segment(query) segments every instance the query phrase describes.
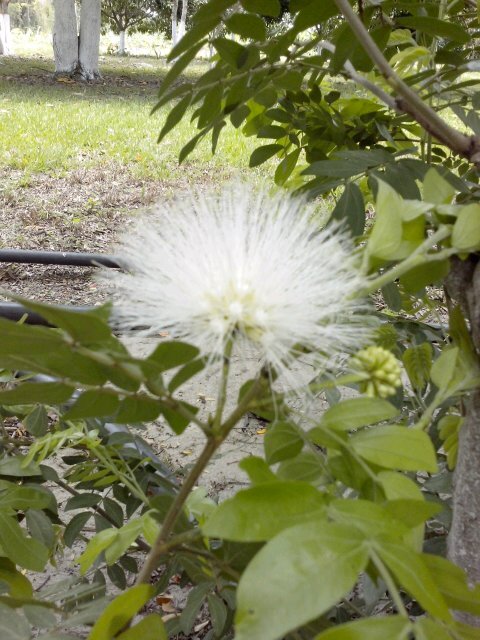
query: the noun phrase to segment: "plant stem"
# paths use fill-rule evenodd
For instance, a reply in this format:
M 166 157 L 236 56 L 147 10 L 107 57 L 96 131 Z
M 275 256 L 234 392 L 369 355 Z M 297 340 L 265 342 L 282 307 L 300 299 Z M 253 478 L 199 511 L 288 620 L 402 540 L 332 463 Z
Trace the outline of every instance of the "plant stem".
M 374 550 L 371 550 L 370 557 L 384 582 L 391 597 L 396 607 L 399 614 L 408 619 L 408 614 L 403 603 L 401 596 L 388 570 L 385 566 L 383 562 Z
M 183 509 L 185 502 L 199 477 L 208 464 L 211 458 L 223 440 L 213 437 L 209 437 L 200 455 L 195 464 L 186 478 L 167 513 L 161 529 L 160 533 L 152 547 L 148 556 L 137 577 L 136 584 L 149 583 L 152 572 L 157 568 L 161 556 L 169 549 L 168 540 L 178 518 Z
M 348 0 L 333 0 L 350 26 L 358 41 L 388 83 L 399 96 L 396 101 L 398 108 L 412 116 L 423 128 L 458 155 L 465 157 L 475 164 L 480 166 L 480 138 L 476 136 L 467 136 L 461 133 L 447 123 L 412 89 L 398 76 L 390 65 L 364 25 L 352 8 Z
M 233 341 L 231 337 L 225 345 L 223 357 L 221 378 L 217 400 L 217 405 L 215 417 L 214 419 L 212 433 L 217 434 L 220 429 L 227 396 L 228 379 L 230 368 L 230 360 L 233 348 Z
M 174 500 L 167 513 L 160 532 L 148 555 L 144 564 L 137 577 L 136 584 L 149 583 L 152 572 L 157 568 L 160 558 L 168 549 L 168 539 L 174 528 L 175 524 L 183 509 L 186 501 L 201 474 L 207 466 L 212 457 L 241 417 L 247 412 L 253 400 L 262 392 L 265 382 L 265 373 L 263 370 L 235 409 L 220 427 L 218 434 L 209 435 L 205 445 L 199 457 L 181 487 L 179 492 Z

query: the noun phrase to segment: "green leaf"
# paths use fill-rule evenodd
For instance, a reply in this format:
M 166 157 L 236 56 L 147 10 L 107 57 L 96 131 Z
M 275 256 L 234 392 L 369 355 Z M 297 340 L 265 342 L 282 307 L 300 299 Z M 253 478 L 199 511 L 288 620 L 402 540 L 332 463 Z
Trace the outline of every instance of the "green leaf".
M 47 411 L 43 405 L 37 405 L 23 421 L 24 426 L 28 432 L 36 437 L 42 437 L 47 433 L 49 424 Z
M 38 476 L 42 476 L 42 471 L 39 465 L 32 462 L 24 466 L 25 456 L 20 455 L 20 454 L 14 457 L 6 456 L 0 460 L 0 476 L 27 477 Z
M 26 569 L 34 571 L 42 571 L 48 559 L 49 552 L 47 548 L 36 539 L 26 537 L 24 530 L 21 528 L 16 519 L 0 512 L 0 545 L 6 555 L 17 564 Z
M 182 415 L 174 409 L 162 406 L 160 411 L 172 429 L 177 434 L 181 434 L 190 423 L 190 420 Z M 183 401 L 179 401 L 178 404 L 190 412 L 190 414 L 194 415 L 198 412 L 198 408 Z
M 64 507 L 65 511 L 88 507 L 94 507 L 99 503 L 102 498 L 100 494 L 89 492 L 73 496 L 67 501 Z
M 296 33 L 300 32 L 323 23 L 330 18 L 340 13 L 334 1 L 335 0 L 327 0 L 308 2 L 306 4 L 304 0 L 291 0 L 290 7 L 291 12 L 299 11 L 294 22 L 294 29 Z M 307 4 L 307 6 L 302 5 Z
M 207 593 L 211 592 L 214 585 L 210 582 L 206 581 L 199 584 L 192 588 L 188 596 L 186 604 L 181 614 L 180 619 L 181 630 L 182 630 L 184 634 L 190 634 L 196 618 L 201 607 L 206 597 Z
M 115 413 L 119 406 L 120 402 L 114 391 L 99 389 L 97 390 L 88 390 L 83 392 L 67 412 L 62 416 L 66 420 L 74 420 L 92 417 L 111 416 Z
M 423 470 L 433 473 L 437 471 L 437 465 L 435 451 L 430 438 L 424 432 L 415 430 L 402 426 L 389 425 L 391 426 L 382 426 L 360 431 L 351 437 L 350 443 L 355 452 L 370 463 L 375 464 L 381 467 L 409 471 Z
M 266 28 L 264 20 L 256 15 L 249 13 L 235 13 L 225 21 L 225 26 L 232 32 L 239 35 L 243 38 L 248 39 L 253 39 L 259 41 L 265 40 L 266 36 Z
M 453 247 L 460 251 L 469 252 L 478 250 L 480 247 L 480 204 L 474 203 L 461 208 L 454 225 L 451 239 Z
M 365 205 L 362 193 L 360 189 L 353 181 L 346 185 L 344 190 L 332 213 L 332 219 L 338 220 L 345 223 L 351 234 L 355 237 L 363 234 L 366 220 L 365 211 Z
M 250 157 L 249 163 L 249 167 L 253 168 L 262 164 L 283 149 L 283 146 L 279 144 L 270 144 L 259 147 L 253 151 Z
M 103 384 L 107 379 L 105 374 L 99 366 L 90 359 L 73 351 L 71 347 L 65 341 L 59 332 L 43 327 L 19 324 L 0 318 L 0 331 L 2 338 L 0 345 L 0 368 L 5 368 L 13 370 L 23 370 L 49 374 L 59 377 L 73 378 L 79 382 L 87 384 Z
M 252 484 L 257 484 L 276 481 L 278 480 L 277 476 L 272 471 L 265 460 L 258 456 L 249 455 L 249 456 L 241 460 L 238 464 L 239 468 L 243 470 L 248 476 Z
M 110 314 L 110 305 L 106 305 L 87 311 L 80 311 L 60 306 L 37 302 L 18 296 L 10 296 L 15 300 L 27 308 L 38 313 L 53 325 L 62 329 L 78 342 L 83 343 L 109 342 L 115 344 L 120 352 L 125 352 L 125 348 L 121 344 L 113 335 L 110 327 L 107 321 Z
M 431 378 L 433 382 L 440 391 L 444 391 L 448 388 L 454 377 L 457 365 L 459 354 L 459 350 L 456 346 L 451 348 L 444 349 L 439 357 L 434 362 L 431 369 Z
M 440 622 L 435 621 L 430 618 L 423 617 L 416 619 L 414 627 L 414 632 L 415 640 L 431 640 L 432 638 L 435 640 L 452 640 L 452 636 L 448 629 Z M 457 636 L 466 639 L 466 636 Z M 469 628 L 473 630 L 470 626 Z
M 405 640 L 412 626 L 409 620 L 402 616 L 389 616 L 378 618 L 369 618 L 337 626 L 322 633 L 316 636 L 314 640 Z
M 120 403 L 118 411 L 115 415 L 115 422 L 122 424 L 145 422 L 153 421 L 159 416 L 162 411 L 160 401 L 143 394 L 137 394 L 136 396 L 126 397 Z
M 25 514 L 26 518 L 27 527 L 32 537 L 43 543 L 49 550 L 53 550 L 55 539 L 55 531 L 51 520 L 44 511 L 37 509 L 28 509 Z
M 204 40 L 200 40 L 181 56 L 174 63 L 165 76 L 160 85 L 158 96 L 159 100 L 165 94 L 167 90 L 182 72 L 195 57 L 198 52 L 206 42 Z M 160 106 L 158 103 L 151 112 L 156 111 Z M 162 100 L 159 104 L 163 104 Z
M 251 542 L 268 540 L 284 529 L 302 521 L 320 520 L 325 511 L 325 497 L 312 486 L 306 483 L 298 482 L 279 482 L 263 483 L 239 492 L 233 497 L 221 503 L 208 519 L 202 529 L 203 533 L 209 537 L 216 537 L 236 541 Z
M 381 288 L 381 292 L 385 302 L 391 310 L 396 311 L 401 311 L 403 302 L 402 300 L 402 296 L 400 292 L 398 284 L 394 281 L 388 283 Z
M 186 343 L 178 341 L 168 341 L 160 343 L 149 357 L 144 362 L 154 365 L 157 372 L 162 372 L 188 363 L 198 356 L 199 350 L 195 347 Z
M 328 409 L 323 416 L 321 421 L 323 426 L 339 431 L 346 431 L 366 426 L 394 418 L 399 414 L 399 410 L 387 401 L 379 398 L 359 397 L 344 400 Z
M 214 594 L 209 594 L 207 597 L 207 601 L 213 628 L 217 638 L 221 638 L 227 620 L 228 610 L 222 599 Z
M 108 546 L 105 551 L 105 559 L 108 565 L 113 565 L 128 549 L 142 532 L 143 530 L 143 518 L 137 518 L 132 520 L 116 531 L 116 536 L 110 541 Z
M 182 118 L 190 105 L 192 98 L 191 94 L 187 94 L 172 108 L 168 114 L 165 122 L 160 132 L 157 141 L 159 144 L 163 139 L 178 123 Z
M 43 605 L 25 604 L 23 607 L 24 614 L 29 622 L 33 627 L 45 629 L 50 629 L 57 626 L 57 619 L 53 611 Z M 45 640 L 45 635 L 40 636 Z
M 402 241 L 402 214 L 403 200 L 397 192 L 383 181 L 379 180 L 378 190 L 375 207 L 375 222 L 367 246 L 369 254 L 378 258 L 389 260 L 393 260 L 398 252 Z
M 264 444 L 266 459 L 269 465 L 294 457 L 299 454 L 303 447 L 304 442 L 296 427 L 290 423 L 286 422 L 277 422 L 267 430 L 264 440 Z
M 31 598 L 33 594 L 33 589 L 29 580 L 20 572 L 16 568 L 14 562 L 4 557 L 0 557 L 0 582 L 6 583 L 9 588 L 9 593 L 12 598 Z
M 277 470 L 277 477 L 283 480 L 292 480 L 316 483 L 321 478 L 325 471 L 325 465 L 319 453 L 311 451 L 303 451 L 294 458 L 287 459 L 281 462 Z
M 138 612 L 148 601 L 153 595 L 153 586 L 142 584 L 130 588 L 120 595 L 115 598 L 107 607 L 95 624 L 87 640 L 104 640 L 114 637 Z M 162 628 L 161 634 L 165 637 L 165 633 Z M 163 637 L 160 634 L 159 640 Z
M 170 381 L 168 387 L 169 391 L 172 393 L 181 386 L 187 381 L 193 377 L 198 373 L 204 369 L 206 362 L 203 358 L 198 358 L 200 359 L 190 361 L 190 362 L 180 369 Z
M 439 590 L 432 575 L 423 560 L 423 555 L 413 552 L 408 546 L 383 542 L 376 548 L 381 558 L 398 581 L 400 585 L 408 591 L 419 603 L 423 608 L 433 616 L 448 622 L 453 619 L 444 599 Z
M 400 280 L 406 292 L 414 294 L 419 292 L 428 285 L 432 285 L 440 282 L 444 280 L 448 273 L 450 268 L 450 260 L 437 260 L 439 261 L 430 262 L 410 270 L 405 274 L 401 276 Z
M 117 636 L 118 640 L 139 640 L 140 638 L 143 640 L 167 640 L 167 635 L 165 627 L 161 617 L 157 614 L 149 614 L 134 626 Z
M 416 16 L 400 17 L 395 20 L 401 26 L 405 26 L 438 38 L 446 39 L 460 43 L 467 43 L 470 39 L 469 33 L 459 25 L 448 20 L 435 18 L 427 16 L 414 15 Z
M 4 391 L 0 391 L 0 405 L 7 405 L 34 404 L 38 403 L 47 404 L 60 404 L 68 400 L 74 391 L 74 386 L 58 382 L 37 383 L 31 382 L 19 383 L 14 389 Z
M 423 197 L 425 201 L 438 205 L 449 204 L 454 196 L 456 192 L 455 188 L 440 175 L 436 169 L 432 168 L 426 172 L 423 184 Z
M 277 640 L 284 637 L 288 632 L 318 617 L 330 609 L 339 599 L 350 591 L 368 562 L 368 553 L 362 544 L 363 538 L 354 528 L 332 524 L 309 523 L 295 526 L 282 532 L 263 547 L 250 563 L 240 579 L 237 593 L 236 640 Z
M 0 486 L 0 509 L 6 509 L 25 510 L 30 508 L 37 509 L 41 509 L 49 507 L 52 503 L 53 495 L 45 487 L 23 486 L 19 486 L 12 483 L 8 483 L 9 486 Z
M 422 390 L 428 382 L 433 359 L 433 350 L 432 345 L 428 342 L 423 343 L 409 348 L 403 353 L 402 358 L 404 366 L 413 387 L 417 390 Z
M 277 0 L 241 0 L 241 4 L 244 9 L 248 12 L 258 13 L 263 16 L 274 17 L 280 16 L 281 10 L 280 2 Z
M 290 176 L 294 169 L 297 163 L 301 150 L 300 148 L 296 148 L 290 153 L 285 156 L 277 167 L 274 176 L 274 181 L 278 186 L 282 186 L 287 180 Z
M 89 541 L 85 550 L 78 558 L 78 563 L 80 567 L 81 574 L 84 574 L 95 561 L 98 556 L 106 549 L 107 549 L 116 537 L 117 533 L 117 530 L 113 528 L 109 528 L 103 530 L 98 533 Z
M 80 533 L 88 521 L 94 514 L 91 512 L 83 512 L 75 515 L 70 521 L 65 529 L 63 536 L 64 543 L 71 548 Z
M 30 626 L 26 620 L 15 612 L 9 607 L 4 604 L 0 603 L 0 616 L 2 631 L 2 640 L 30 640 L 32 636 Z
M 212 41 L 213 45 L 222 59 L 228 64 L 237 69 L 241 68 L 248 58 L 248 51 L 245 47 L 234 41 L 226 38 L 217 38 Z
M 357 499 L 353 500 L 341 499 L 337 499 L 332 501 L 328 507 L 328 514 L 329 518 L 338 523 L 347 526 L 352 526 L 361 531 L 370 538 L 375 538 L 378 536 L 387 535 L 398 539 L 407 532 L 407 528 L 401 521 L 397 521 L 385 508 L 368 500 Z

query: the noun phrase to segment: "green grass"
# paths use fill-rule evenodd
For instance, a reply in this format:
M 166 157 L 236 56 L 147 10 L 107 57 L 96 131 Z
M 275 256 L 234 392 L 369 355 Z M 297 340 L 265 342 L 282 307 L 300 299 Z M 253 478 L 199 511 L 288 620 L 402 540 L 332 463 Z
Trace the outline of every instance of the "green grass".
M 205 140 L 180 168 L 177 160 L 180 149 L 197 132 L 187 117 L 160 145 L 156 143 L 158 134 L 168 111 L 168 106 L 150 116 L 159 83 L 166 70 L 166 62 L 155 58 L 122 58 L 108 57 L 101 69 L 106 82 L 97 84 L 65 84 L 52 81 L 53 64 L 51 60 L 11 58 L 0 61 L 0 163 L 0 168 L 9 168 L 32 172 L 46 172 L 51 173 L 68 171 L 80 167 L 100 167 L 113 163 L 129 167 L 133 175 L 138 177 L 174 180 L 188 172 L 189 178 L 206 170 L 213 171 L 220 176 L 248 166 L 248 158 L 256 143 L 230 126 L 225 128 L 216 155 L 212 157 L 209 142 Z M 191 72 L 199 74 L 205 67 L 205 63 L 199 63 Z

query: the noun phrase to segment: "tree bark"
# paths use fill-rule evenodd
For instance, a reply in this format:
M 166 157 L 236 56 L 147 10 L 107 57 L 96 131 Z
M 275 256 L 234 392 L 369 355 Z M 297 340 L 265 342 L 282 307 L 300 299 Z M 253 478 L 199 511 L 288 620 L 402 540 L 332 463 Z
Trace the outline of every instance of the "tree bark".
M 465 571 L 472 586 L 480 581 L 480 407 L 480 388 L 476 388 L 471 394 L 466 404 L 465 420 L 459 434 L 458 454 L 454 477 L 453 504 L 453 518 L 448 540 L 448 558 Z M 470 323 L 470 332 L 476 352 L 480 354 L 480 264 L 473 255 L 466 260 L 453 258 L 451 271 L 446 282 L 447 291 L 451 298 L 457 300 Z M 480 618 L 464 612 L 457 612 L 457 620 L 480 628 Z
M 118 54 L 121 55 L 125 55 L 125 50 L 126 52 L 125 45 L 125 38 L 126 34 L 125 30 L 121 30 L 119 33 L 119 41 Z
M 99 65 L 99 50 L 101 19 L 101 4 L 100 0 L 82 0 L 81 7 L 79 44 L 79 58 L 78 71 L 81 77 L 86 80 L 94 80 L 100 78 Z
M 71 76 L 76 72 L 78 64 L 78 45 L 77 24 L 74 0 L 53 0 L 54 10 L 53 43 L 53 47 L 55 63 L 55 75 L 67 75 Z
M 172 46 L 176 45 L 178 41 L 177 23 L 178 17 L 178 4 L 179 0 L 173 0 L 172 7 L 171 21 L 172 39 Z
M 188 0 L 182 0 L 182 8 L 181 13 L 180 22 L 177 29 L 177 42 L 185 35 L 186 27 L 186 22 L 188 7 Z
M 9 0 L 0 0 L 0 55 L 12 55 L 13 52 L 11 43 L 10 24 L 10 17 L 8 13 L 8 8 Z

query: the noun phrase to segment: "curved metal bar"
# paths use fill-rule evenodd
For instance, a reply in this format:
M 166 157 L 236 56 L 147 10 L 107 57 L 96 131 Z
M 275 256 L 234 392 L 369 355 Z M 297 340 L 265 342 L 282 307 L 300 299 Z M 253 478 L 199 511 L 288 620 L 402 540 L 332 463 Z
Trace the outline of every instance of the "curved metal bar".
M 30 250 L 7 249 L 0 249 L 0 262 L 21 263 L 74 266 L 95 267 L 122 268 L 122 264 L 118 257 L 93 253 L 73 252 L 42 251 Z

